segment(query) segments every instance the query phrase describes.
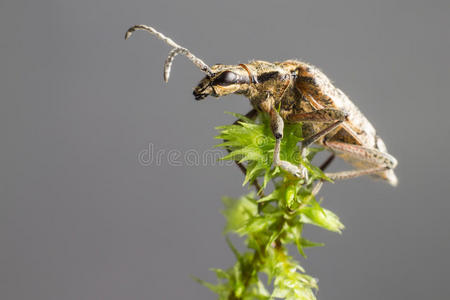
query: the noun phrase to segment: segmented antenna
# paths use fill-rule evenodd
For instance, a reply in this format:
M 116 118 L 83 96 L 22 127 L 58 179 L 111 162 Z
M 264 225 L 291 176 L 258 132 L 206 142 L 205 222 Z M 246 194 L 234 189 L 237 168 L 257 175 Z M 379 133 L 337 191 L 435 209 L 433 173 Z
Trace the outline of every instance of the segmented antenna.
M 132 35 L 134 31 L 139 30 L 143 30 L 148 32 L 154 35 L 161 40 L 165 42 L 169 45 L 174 48 L 169 53 L 164 65 L 164 81 L 167 82 L 170 76 L 171 67 L 174 59 L 176 55 L 180 54 L 184 55 L 198 67 L 203 72 L 207 74 L 212 77 L 214 73 L 208 65 L 194 55 L 187 49 L 179 45 L 172 40 L 161 33 L 157 31 L 153 28 L 149 26 L 145 25 L 135 25 L 128 29 L 125 35 L 125 39 L 127 39 Z

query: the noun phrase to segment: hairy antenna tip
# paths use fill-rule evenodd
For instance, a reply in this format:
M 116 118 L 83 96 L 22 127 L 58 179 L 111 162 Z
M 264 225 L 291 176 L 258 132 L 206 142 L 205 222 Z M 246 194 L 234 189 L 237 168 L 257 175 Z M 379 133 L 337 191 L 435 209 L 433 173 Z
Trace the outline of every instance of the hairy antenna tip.
M 134 30 L 130 29 L 125 33 L 125 40 L 127 40 L 132 34 Z
M 164 82 L 167 83 L 168 83 L 168 81 L 170 76 L 171 75 L 165 72 L 164 73 L 164 77 L 163 75 L 164 79 Z

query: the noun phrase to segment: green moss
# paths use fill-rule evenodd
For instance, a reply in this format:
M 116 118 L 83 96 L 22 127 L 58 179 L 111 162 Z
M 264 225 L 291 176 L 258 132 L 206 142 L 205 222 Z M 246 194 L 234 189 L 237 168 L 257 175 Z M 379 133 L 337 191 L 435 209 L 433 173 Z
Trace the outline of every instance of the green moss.
M 269 118 L 265 115 L 259 115 L 256 121 L 250 120 L 241 115 L 233 114 L 241 120 L 237 124 L 217 127 L 219 133 L 216 138 L 224 141 L 217 146 L 229 150 L 229 154 L 221 158 L 246 163 L 247 172 L 243 184 L 249 184 L 256 180 L 262 181 L 261 192 L 265 190 L 271 181 L 274 189 L 267 196 L 259 197 L 253 192 L 236 199 L 227 197 L 222 198 L 225 208 L 223 212 L 227 222 L 225 229 L 226 234 L 236 234 L 245 238 L 247 250 L 241 253 L 235 248 L 227 237 L 227 242 L 236 257 L 236 264 L 227 270 L 213 269 L 217 276 L 217 283 L 213 284 L 196 279 L 201 283 L 219 295 L 219 299 L 272 299 L 276 298 L 312 300 L 316 299 L 313 290 L 318 288 L 316 279 L 306 274 L 302 267 L 288 254 L 287 245 L 294 244 L 301 255 L 305 256 L 304 248 L 324 245 L 312 242 L 303 237 L 302 231 L 305 224 L 312 224 L 334 232 L 340 232 L 344 227 L 335 214 L 321 206 L 312 193 L 314 185 L 320 180 L 329 180 L 320 169 L 310 163 L 314 155 L 323 149 L 310 147 L 306 160 L 301 159 L 298 143 L 302 140 L 301 124 L 286 124 L 281 149 L 281 159 L 305 166 L 310 174 L 307 182 L 272 166 L 272 159 L 275 140 L 271 132 Z M 261 282 L 261 273 L 265 273 L 268 278 L 267 282 Z

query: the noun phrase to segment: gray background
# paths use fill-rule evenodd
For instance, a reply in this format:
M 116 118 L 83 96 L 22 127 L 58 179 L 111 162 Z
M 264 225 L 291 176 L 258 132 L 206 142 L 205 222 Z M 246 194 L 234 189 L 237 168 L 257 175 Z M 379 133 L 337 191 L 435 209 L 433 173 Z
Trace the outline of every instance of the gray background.
M 450 101 L 450 1 L 335 0 L 321 1 L 196 1 L 142 0 L 112 1 L 100 0 L 2 1 L 0 5 L 0 140 L 0 298 L 5 300 L 128 299 L 213 299 L 213 294 L 190 279 L 190 274 L 213 281 L 209 267 L 228 267 L 235 261 L 221 234 L 224 223 L 220 198 L 224 195 L 236 196 L 248 191 L 240 186 L 243 178 L 235 166 L 171 166 L 164 160 L 160 166 L 141 166 L 137 155 L 152 143 L 156 149 L 169 149 L 206 151 L 216 144 L 214 127 L 234 121 L 224 110 L 245 113 L 249 107 L 248 101 L 237 95 L 195 103 L 191 92 L 203 74 L 184 58 L 177 58 L 169 85 L 162 82 L 162 65 L 169 48 L 143 32 L 124 42 L 123 35 L 128 26 L 141 23 L 153 25 L 210 63 L 241 63 L 254 58 L 272 61 L 298 57 L 319 66 L 347 93 L 376 126 L 391 152 L 399 161 L 397 172 L 400 182 L 396 189 L 367 177 L 325 186 L 321 194 L 327 207 L 336 212 L 347 227 L 341 236 L 312 228 L 307 229 L 308 238 L 326 243 L 325 247 L 308 250 L 308 260 L 300 259 L 308 273 L 320 279 L 319 299 L 445 299 L 450 293 L 449 175 Z M 332 169 L 344 169 L 346 164 L 336 163 Z

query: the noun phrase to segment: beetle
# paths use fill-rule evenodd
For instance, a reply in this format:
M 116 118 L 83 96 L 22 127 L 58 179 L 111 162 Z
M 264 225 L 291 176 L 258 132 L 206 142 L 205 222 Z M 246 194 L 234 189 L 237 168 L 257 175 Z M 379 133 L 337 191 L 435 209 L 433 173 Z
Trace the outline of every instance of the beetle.
M 383 179 L 393 186 L 397 186 L 398 180 L 393 170 L 397 165 L 397 160 L 389 154 L 383 140 L 377 135 L 374 127 L 351 100 L 339 89 L 335 87 L 327 76 L 315 66 L 298 60 L 288 60 L 281 62 L 270 62 L 255 60 L 245 64 L 231 65 L 217 64 L 210 67 L 186 49 L 148 25 L 135 25 L 126 32 L 125 39 L 129 38 L 135 30 L 143 30 L 149 32 L 173 47 L 169 53 L 164 66 L 164 81 L 168 81 L 173 60 L 179 54 L 186 56 L 206 75 L 194 89 L 193 93 L 196 100 L 202 100 L 208 96 L 219 97 L 231 94 L 240 94 L 248 98 L 253 108 L 246 116 L 254 118 L 260 110 L 270 115 L 271 129 L 275 140 L 273 164 L 296 177 L 307 178 L 307 170 L 301 165 L 297 166 L 280 158 L 280 151 L 284 122 L 301 122 L 304 135 L 308 137 L 301 142 L 301 152 L 304 157 L 308 146 L 317 144 L 332 152 L 331 156 L 322 167 L 324 170 L 336 155 L 355 166 L 353 170 L 325 174 L 332 180 L 352 178 L 364 175 L 370 175 Z

